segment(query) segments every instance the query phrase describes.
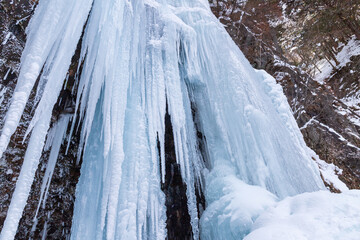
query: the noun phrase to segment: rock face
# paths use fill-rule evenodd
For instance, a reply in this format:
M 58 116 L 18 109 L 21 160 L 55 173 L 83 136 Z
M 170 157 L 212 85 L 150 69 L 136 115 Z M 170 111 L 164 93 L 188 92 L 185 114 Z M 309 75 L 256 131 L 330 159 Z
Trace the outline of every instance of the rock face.
M 10 99 L 15 87 L 18 73 L 21 54 L 25 43 L 26 38 L 24 30 L 32 13 L 32 6 L 27 0 L 17 4 L 11 4 L 10 1 L 2 1 L 0 4 L 0 65 L 0 111 L 0 126 L 2 129 L 4 115 L 9 105 Z M 29 112 L 31 108 L 28 104 L 26 108 L 26 112 L 22 118 L 20 125 L 16 133 L 12 138 L 7 151 L 0 161 L 0 187 L 1 191 L 0 198 L 0 226 L 2 226 L 6 216 L 6 212 L 11 199 L 12 193 L 14 190 L 16 181 L 19 174 L 22 163 L 22 158 L 25 152 L 25 148 L 22 144 L 22 137 L 25 133 L 27 124 L 30 118 Z
M 287 6 L 284 1 L 242 0 L 233 1 L 227 0 L 210 0 L 213 12 L 225 26 L 232 38 L 255 68 L 264 69 L 276 78 L 283 88 L 307 143 L 322 159 L 337 166 L 343 170 L 339 177 L 351 188 L 360 188 L 360 108 L 359 104 L 360 55 L 354 55 L 347 64 L 335 68 L 332 74 L 321 83 L 317 82 L 302 69 L 290 64 L 289 57 L 282 49 L 280 27 L 286 27 L 282 20 L 287 13 L 283 8 Z M 80 165 L 75 162 L 79 137 L 76 133 L 71 139 L 69 152 L 65 156 L 66 141 L 61 148 L 61 152 L 55 168 L 46 203 L 41 206 L 34 221 L 40 198 L 40 190 L 50 150 L 44 152 L 16 237 L 18 239 L 67 239 L 70 233 L 76 183 L 80 174 Z M 0 129 L 15 87 L 18 74 L 21 54 L 26 40 L 25 29 L 30 19 L 37 1 L 29 0 L 11 1 L 0 1 Z M 0 162 L 0 232 L 2 227 L 21 167 L 28 140 L 22 141 L 32 113 L 32 107 L 37 101 L 32 97 L 28 103 L 19 127 L 14 135 L 6 152 Z M 168 163 L 165 183 L 163 189 L 167 196 L 167 204 L 172 210 L 167 212 L 169 218 L 168 227 L 175 229 L 169 232 L 169 239 L 181 233 L 185 240 L 192 236 L 184 193 L 186 189 L 179 175 L 171 141 L 171 125 L 168 124 L 169 130 L 167 136 L 167 153 Z M 61 114 L 71 114 L 71 94 L 65 89 L 61 95 L 62 100 L 54 110 L 53 117 L 53 124 Z M 70 85 L 74 80 L 74 71 L 77 67 L 78 61 L 75 53 L 69 72 Z M 203 198 L 199 195 L 200 202 L 204 205 Z M 333 191 L 337 191 L 333 186 L 328 185 Z M 200 140 L 202 133 L 198 133 Z

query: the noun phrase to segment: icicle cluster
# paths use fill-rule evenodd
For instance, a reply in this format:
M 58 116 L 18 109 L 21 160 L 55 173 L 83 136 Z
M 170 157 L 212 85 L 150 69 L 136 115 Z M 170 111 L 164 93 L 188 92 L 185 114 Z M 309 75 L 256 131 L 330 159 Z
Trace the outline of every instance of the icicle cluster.
M 224 196 L 237 189 L 229 187 L 233 182 L 242 180 L 248 184 L 261 186 L 281 198 L 299 193 L 323 188 L 319 173 L 308 153 L 304 142 L 281 89 L 268 74 L 254 70 L 214 16 L 205 0 L 61 0 L 41 0 L 28 29 L 28 40 L 23 54 L 21 70 L 18 82 L 0 139 L 0 155 L 6 150 L 10 137 L 15 131 L 31 91 L 39 75 L 40 79 L 36 94 L 39 101 L 27 132 L 31 135 L 24 162 L 1 235 L 1 240 L 13 239 L 22 214 L 47 136 L 51 149 L 49 164 L 43 183 L 41 198 L 46 200 L 46 191 L 62 140 L 66 134 L 69 118 L 60 119 L 52 134 L 48 133 L 52 110 L 57 100 L 77 45 L 82 35 L 81 55 L 78 74 L 76 108 L 70 128 L 70 132 L 81 130 L 81 140 L 78 160 L 83 157 L 80 179 L 77 188 L 71 239 L 166 239 L 166 216 L 165 197 L 160 187 L 165 176 L 164 123 L 166 108 L 171 117 L 177 161 L 180 165 L 182 178 L 187 187 L 187 199 L 194 240 L 200 236 L 195 186 L 204 186 L 207 205 L 211 206 Z M 203 134 L 206 146 L 200 155 L 196 130 Z M 208 160 L 211 169 L 204 170 L 203 155 Z M 196 122 L 191 108 L 196 108 Z M 210 222 L 203 220 L 204 230 Z

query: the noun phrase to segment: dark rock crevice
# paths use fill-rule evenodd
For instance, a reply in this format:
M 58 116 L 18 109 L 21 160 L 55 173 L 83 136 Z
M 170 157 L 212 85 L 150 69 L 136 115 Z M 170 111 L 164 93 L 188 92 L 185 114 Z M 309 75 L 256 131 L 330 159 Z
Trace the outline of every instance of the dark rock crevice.
M 166 226 L 167 230 L 167 239 L 172 240 L 181 240 L 192 239 L 192 230 L 191 221 L 188 209 L 186 190 L 187 189 L 186 185 L 181 176 L 180 166 L 176 160 L 176 155 L 171 117 L 166 110 L 165 121 L 165 169 L 165 181 L 162 185 L 162 189 L 166 197 L 165 203 L 167 210 L 166 212 L 167 216 Z
M 179 60 L 178 64 L 181 81 L 183 81 L 186 88 L 187 96 L 189 100 L 190 104 L 191 111 L 191 115 L 195 130 L 196 138 L 196 147 L 201 169 L 196 169 L 193 171 L 201 171 L 197 173 L 194 172 L 195 180 L 195 191 L 197 207 L 198 215 L 199 220 L 201 216 L 206 207 L 206 203 L 204 194 L 203 190 L 205 186 L 204 180 L 202 174 L 202 170 L 206 168 L 211 170 L 211 166 L 208 154 L 207 144 L 206 141 L 206 137 L 203 132 L 196 102 L 195 98 L 196 99 L 194 91 L 197 87 L 192 85 L 189 80 L 187 71 L 188 67 L 188 58 L 186 54 L 182 40 L 180 38 L 178 51 L 179 55 Z

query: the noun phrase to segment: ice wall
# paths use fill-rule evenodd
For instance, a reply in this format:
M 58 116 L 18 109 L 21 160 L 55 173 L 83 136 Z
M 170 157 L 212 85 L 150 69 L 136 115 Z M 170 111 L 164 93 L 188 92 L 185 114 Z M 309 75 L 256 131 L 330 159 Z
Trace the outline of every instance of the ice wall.
M 173 129 L 177 160 L 181 167 L 182 178 L 187 187 L 188 206 L 194 239 L 199 238 L 200 232 L 195 193 L 195 185 L 204 187 L 208 208 L 224 197 L 243 188 L 233 187 L 235 181 L 262 187 L 280 198 L 324 188 L 318 170 L 312 160 L 280 87 L 266 72 L 254 70 L 211 12 L 207 0 L 91 0 L 69 1 L 41 0 L 28 30 L 29 37 L 23 56 L 20 77 L 0 140 L 0 151 L 5 149 L 11 135 L 15 130 L 32 87 L 42 67 L 43 71 L 38 92 L 40 101 L 29 129 L 31 137 L 23 168 L 16 188 L 1 236 L 2 240 L 13 238 L 27 198 L 48 129 L 52 108 L 55 103 L 84 26 L 81 51 L 82 72 L 77 84 L 76 118 L 82 119 L 79 160 L 83 152 L 81 175 L 77 188 L 71 239 L 166 239 L 166 211 L 161 184 L 166 170 L 164 162 L 164 122 L 167 105 Z M 204 152 L 200 155 L 196 131 L 202 131 L 205 145 Z M 205 169 L 202 156 L 209 162 L 209 169 Z M 72 120 L 71 133 L 79 128 Z M 202 223 L 204 230 L 208 222 L 212 224 L 211 219 Z M 208 234 L 209 239 L 216 239 L 216 235 Z M 32 67 L 34 55 L 37 65 Z

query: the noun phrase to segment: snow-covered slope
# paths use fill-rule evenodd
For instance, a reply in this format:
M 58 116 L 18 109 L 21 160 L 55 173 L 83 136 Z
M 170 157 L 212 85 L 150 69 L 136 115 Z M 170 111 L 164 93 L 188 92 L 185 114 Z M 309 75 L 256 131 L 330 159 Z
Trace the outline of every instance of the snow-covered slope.
M 320 83 L 320 84 L 324 84 L 324 80 L 330 78 L 334 70 L 343 68 L 344 67 L 350 62 L 351 62 L 351 58 L 355 56 L 360 55 L 360 40 L 356 40 L 355 36 L 353 38 L 349 40 L 347 44 L 339 47 L 341 49 L 337 55 L 335 56 L 339 64 L 337 65 L 334 60 L 333 60 L 329 62 L 324 59 L 321 60 L 317 65 L 318 68 L 314 70 L 314 79 Z

